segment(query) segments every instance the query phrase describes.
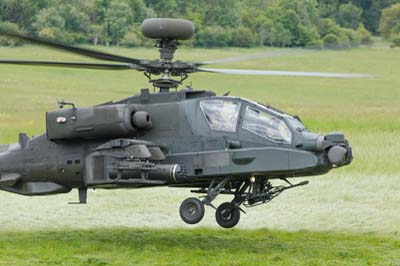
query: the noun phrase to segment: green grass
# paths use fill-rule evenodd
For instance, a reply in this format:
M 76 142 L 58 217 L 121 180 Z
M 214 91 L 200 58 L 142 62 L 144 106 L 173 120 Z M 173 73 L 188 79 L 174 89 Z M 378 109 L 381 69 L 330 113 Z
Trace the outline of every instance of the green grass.
M 299 116 L 312 131 L 324 133 L 341 130 L 346 134 L 356 154 L 352 165 L 332 171 L 329 175 L 310 178 L 310 185 L 286 192 L 268 205 L 248 209 L 248 214 L 243 216 L 238 230 L 217 230 L 212 209 L 207 207 L 205 219 L 200 225 L 212 229 L 192 228 L 181 222 L 177 211 L 181 201 L 190 195 L 189 190 L 162 188 L 138 190 L 89 191 L 89 205 L 66 205 L 67 201 L 76 201 L 77 193 L 47 197 L 27 198 L 0 191 L 0 265 L 148 265 L 152 264 L 179 265 L 191 264 L 206 265 L 399 265 L 400 183 L 400 50 L 379 46 L 341 51 L 297 51 L 291 55 L 218 65 L 212 67 L 363 73 L 374 74 L 378 77 L 367 79 L 344 79 L 234 76 L 211 74 L 192 74 L 186 85 L 192 83 L 194 88 L 215 90 L 219 96 L 226 92 L 268 104 Z M 149 85 L 141 73 L 126 71 L 105 71 L 38 68 L 3 65 L 0 69 L 0 144 L 16 142 L 20 131 L 33 135 L 45 132 L 45 112 L 57 108 L 56 99 L 73 100 L 79 107 L 129 97 Z M 198 61 L 257 53 L 286 50 L 265 48 L 249 49 L 194 49 L 182 48 L 177 51 L 177 59 Z M 85 60 L 78 57 L 34 46 L 24 46 L 17 48 L 0 48 L 0 58 L 59 60 Z M 158 58 L 157 50 L 148 49 L 101 48 L 106 51 L 141 58 Z M 254 228 L 268 228 L 253 231 L 247 231 Z M 218 203 L 229 198 L 220 197 Z
M 25 233 L 8 233 L 0 235 L 0 265 L 72 265 L 76 266 L 103 265 L 215 265 L 247 265 L 252 266 L 265 265 L 400 265 L 400 241 L 385 238 L 366 235 L 351 235 L 309 232 L 305 231 L 293 233 L 279 231 L 261 230 L 240 231 L 236 230 L 213 230 L 207 229 L 185 230 L 172 229 L 166 230 L 145 229 L 109 229 L 87 230 L 45 231 Z

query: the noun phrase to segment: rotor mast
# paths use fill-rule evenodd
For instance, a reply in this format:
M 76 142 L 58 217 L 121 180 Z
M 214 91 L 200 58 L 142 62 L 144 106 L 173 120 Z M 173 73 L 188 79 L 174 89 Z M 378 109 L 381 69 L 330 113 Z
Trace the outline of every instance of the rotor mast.
M 156 39 L 155 47 L 159 49 L 160 55 L 160 60 L 155 68 L 146 68 L 145 73 L 154 87 L 158 87 L 161 92 L 167 92 L 172 88 L 177 88 L 183 80 L 187 78 L 187 67 L 177 64 L 173 60 L 175 52 L 177 49 L 179 44 L 179 40 L 185 40 L 190 39 L 193 35 L 195 30 L 194 25 L 191 21 L 180 19 L 155 18 L 151 19 L 146 19 L 142 24 L 141 29 L 144 36 L 152 39 Z M 151 79 L 151 74 L 160 74 L 163 76 L 159 79 Z M 180 80 L 172 79 L 171 76 L 180 76 Z
M 179 44 L 177 40 L 169 39 L 161 39 L 156 41 L 155 47 L 159 49 L 161 64 L 162 62 L 163 70 L 161 79 L 151 80 L 149 81 L 153 83 L 153 87 L 158 87 L 160 93 L 164 92 L 168 92 L 172 88 L 177 88 L 182 81 L 175 80 L 171 78 L 171 64 L 173 60 L 175 52 L 177 49 Z

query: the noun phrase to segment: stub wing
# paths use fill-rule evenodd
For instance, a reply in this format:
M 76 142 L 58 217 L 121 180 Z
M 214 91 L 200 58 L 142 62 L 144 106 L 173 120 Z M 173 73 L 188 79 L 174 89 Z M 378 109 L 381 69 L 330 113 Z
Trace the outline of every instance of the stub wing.
M 13 186 L 18 183 L 21 179 L 21 175 L 17 173 L 4 173 L 6 174 L 2 174 L 0 178 L 0 188 L 10 187 Z

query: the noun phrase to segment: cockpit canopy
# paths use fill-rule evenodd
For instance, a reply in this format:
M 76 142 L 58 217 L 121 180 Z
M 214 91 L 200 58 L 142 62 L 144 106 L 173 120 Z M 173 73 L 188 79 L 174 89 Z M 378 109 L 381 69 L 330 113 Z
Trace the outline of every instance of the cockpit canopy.
M 292 144 L 292 139 L 293 131 L 302 131 L 306 129 L 299 119 L 274 109 L 262 105 L 257 103 L 237 98 L 225 98 L 220 98 L 204 100 L 200 101 L 200 108 L 203 113 L 206 120 L 210 126 L 211 130 L 235 133 L 239 127 L 253 134 L 273 142 L 288 144 Z M 239 121 L 239 117 L 242 117 L 242 121 Z M 243 111 L 241 112 L 241 107 Z
M 292 139 L 292 133 L 282 118 L 276 117 L 269 113 L 265 111 L 260 109 L 247 106 L 246 109 L 242 126 L 242 128 L 264 138 L 279 142 L 288 143 L 290 144 Z
M 240 102 L 236 102 L 219 99 L 214 99 L 212 100 L 204 100 L 200 102 L 200 107 L 211 129 L 221 131 L 236 132 L 237 124 L 239 115 L 240 107 Z

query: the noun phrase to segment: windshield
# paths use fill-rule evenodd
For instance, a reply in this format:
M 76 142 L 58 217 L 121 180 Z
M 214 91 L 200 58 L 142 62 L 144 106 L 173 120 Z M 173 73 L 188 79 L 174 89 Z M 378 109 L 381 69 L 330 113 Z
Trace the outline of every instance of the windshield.
M 291 143 L 292 133 L 282 118 L 276 117 L 271 114 L 251 107 L 248 107 L 247 106 L 243 123 L 243 129 L 247 130 L 257 135 L 274 141 L 287 143 Z
M 306 130 L 306 128 L 299 119 L 298 119 L 294 117 L 287 116 L 287 120 L 292 128 L 296 130 L 297 131 L 301 132 Z
M 224 100 L 218 99 L 213 100 L 205 100 L 200 102 L 200 107 L 211 129 L 216 130 L 222 131 L 235 132 L 237 124 L 240 107 L 240 103 Z

